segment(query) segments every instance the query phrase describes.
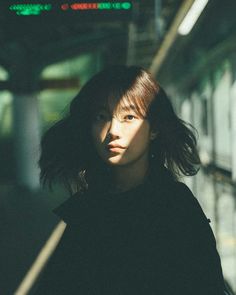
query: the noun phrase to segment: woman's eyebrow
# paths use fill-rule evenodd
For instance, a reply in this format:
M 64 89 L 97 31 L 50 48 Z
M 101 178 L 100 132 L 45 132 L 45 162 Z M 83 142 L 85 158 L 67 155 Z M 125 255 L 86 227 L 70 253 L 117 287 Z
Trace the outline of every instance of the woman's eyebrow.
M 133 105 L 126 105 L 124 107 L 124 105 L 117 108 L 121 111 L 129 111 L 134 110 L 132 111 L 137 111 L 137 107 L 136 106 L 132 104 Z M 109 110 L 108 106 L 104 105 L 98 105 L 96 109 L 98 110 L 96 111 L 109 111 Z
M 137 107 L 134 105 L 130 105 L 128 106 L 123 106 L 122 105 L 121 110 L 128 111 L 133 110 L 137 110 Z

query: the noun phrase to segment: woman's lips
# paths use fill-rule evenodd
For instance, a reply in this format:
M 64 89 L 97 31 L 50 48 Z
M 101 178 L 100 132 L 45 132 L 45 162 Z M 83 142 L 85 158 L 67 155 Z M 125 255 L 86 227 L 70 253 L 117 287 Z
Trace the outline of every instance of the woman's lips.
M 123 148 L 115 147 L 111 148 L 113 147 L 107 149 L 112 152 L 118 152 L 118 153 L 122 151 L 123 150 L 125 150 Z
M 107 148 L 109 151 L 116 152 L 120 152 L 125 149 L 126 149 L 126 148 L 119 145 L 115 145 L 109 144 L 108 146 L 107 144 Z

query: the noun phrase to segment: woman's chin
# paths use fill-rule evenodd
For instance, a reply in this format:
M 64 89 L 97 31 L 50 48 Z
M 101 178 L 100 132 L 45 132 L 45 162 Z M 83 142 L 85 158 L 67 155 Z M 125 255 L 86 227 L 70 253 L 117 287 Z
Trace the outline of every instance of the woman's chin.
M 113 166 L 120 165 L 124 164 L 124 159 L 121 159 L 123 158 L 119 155 L 116 156 L 110 157 L 106 160 L 106 162 L 107 164 Z

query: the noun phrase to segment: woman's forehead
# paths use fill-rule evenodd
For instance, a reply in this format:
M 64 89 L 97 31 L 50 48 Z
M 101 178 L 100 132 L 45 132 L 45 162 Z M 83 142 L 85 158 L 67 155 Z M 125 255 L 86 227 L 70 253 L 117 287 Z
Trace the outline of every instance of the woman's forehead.
M 136 111 L 139 109 L 140 109 L 142 103 L 136 99 L 132 99 L 125 97 L 118 98 L 110 97 L 108 99 L 104 99 L 104 100 L 97 103 L 96 109 L 103 109 L 111 111 L 128 111 L 132 110 Z

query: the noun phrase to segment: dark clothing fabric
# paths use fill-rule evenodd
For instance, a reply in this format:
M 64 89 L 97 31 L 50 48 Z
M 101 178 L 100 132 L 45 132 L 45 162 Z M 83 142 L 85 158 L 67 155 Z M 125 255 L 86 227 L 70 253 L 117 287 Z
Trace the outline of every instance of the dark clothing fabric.
M 76 194 L 54 211 L 67 223 L 66 229 L 58 246 L 41 277 L 35 295 L 131 295 L 147 294 L 152 295 L 224 295 L 223 289 L 224 285 L 220 259 L 216 249 L 216 242 L 208 220 L 204 214 L 197 200 L 183 183 L 173 181 L 165 172 L 160 175 L 153 174 L 144 183 L 129 191 L 119 194 L 88 192 L 81 195 Z

